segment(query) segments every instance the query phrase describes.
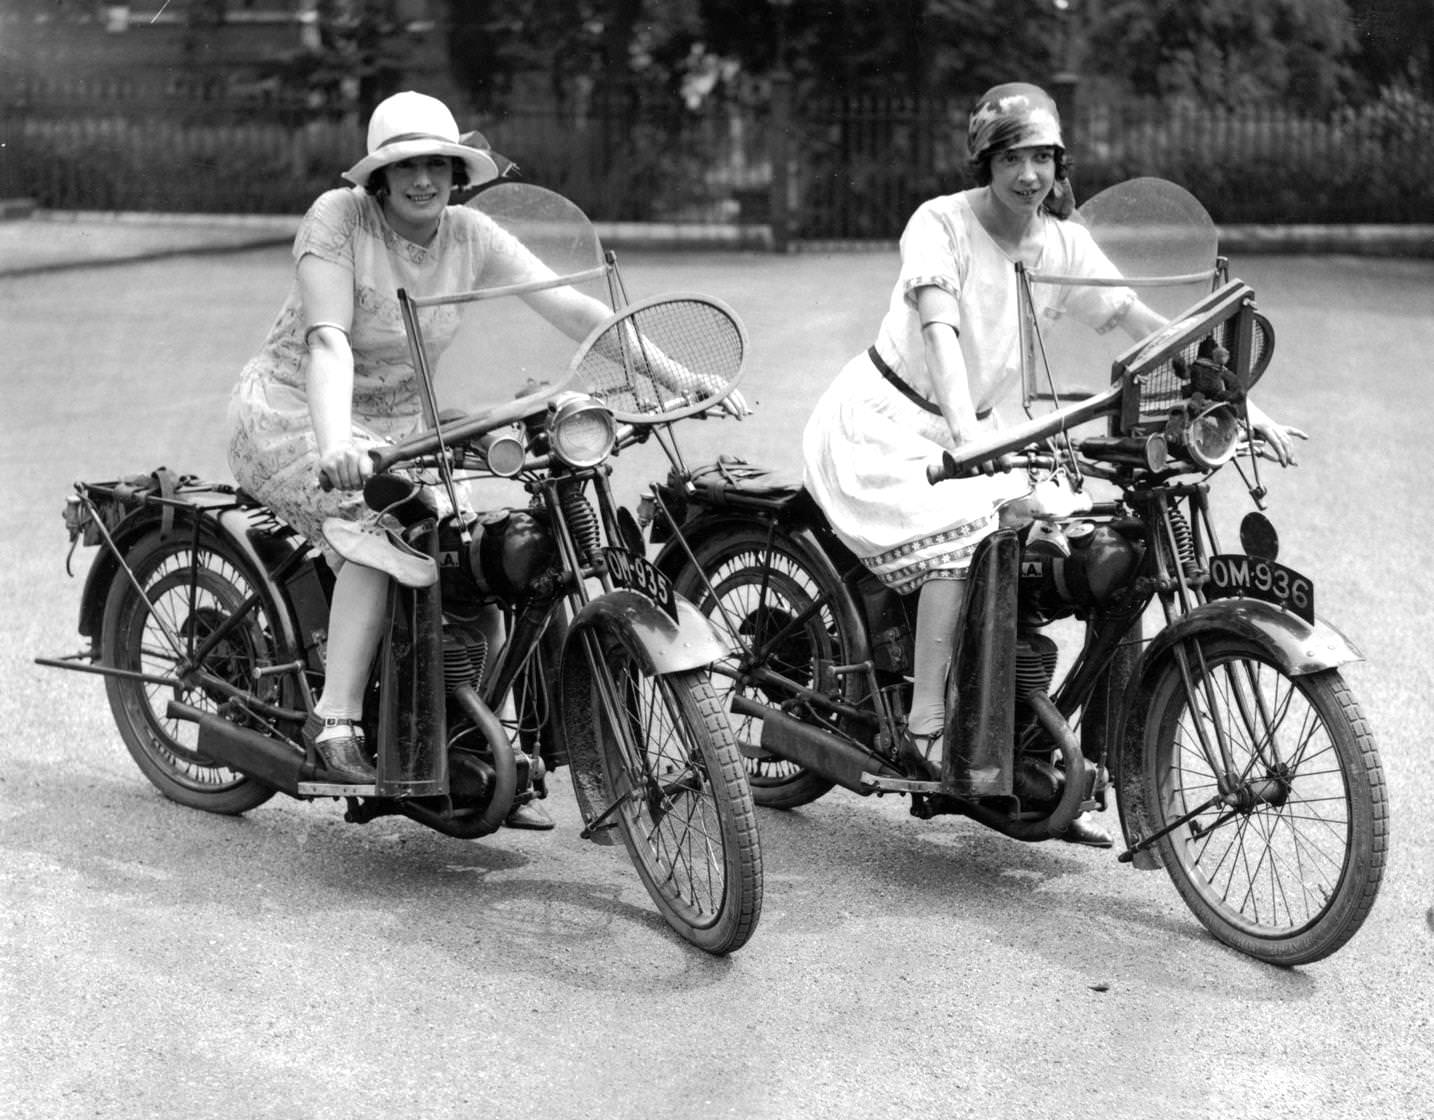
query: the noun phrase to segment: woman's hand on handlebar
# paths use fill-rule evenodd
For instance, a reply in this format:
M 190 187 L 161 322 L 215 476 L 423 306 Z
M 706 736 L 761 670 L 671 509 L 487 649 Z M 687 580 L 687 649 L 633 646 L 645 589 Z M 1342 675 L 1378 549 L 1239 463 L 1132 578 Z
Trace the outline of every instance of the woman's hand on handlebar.
M 373 473 L 373 463 L 367 450 L 350 440 L 320 452 L 318 470 L 321 488 L 328 489 L 359 490 Z
M 719 402 L 718 406 L 723 413 L 735 419 L 740 420 L 747 416 L 752 414 L 752 410 L 739 390 L 733 389 Z
M 1297 461 L 1294 450 L 1296 440 L 1308 440 L 1307 433 L 1296 427 L 1277 422 L 1252 401 L 1246 401 L 1246 408 L 1252 434 L 1257 437 L 1254 442 L 1257 453 L 1286 467 L 1296 465 Z

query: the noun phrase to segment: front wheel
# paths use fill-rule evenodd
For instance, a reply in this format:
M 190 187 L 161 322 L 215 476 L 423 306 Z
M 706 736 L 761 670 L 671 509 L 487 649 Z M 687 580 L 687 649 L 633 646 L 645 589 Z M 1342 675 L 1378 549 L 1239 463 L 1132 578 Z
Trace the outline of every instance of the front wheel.
M 589 634 L 589 656 L 595 691 L 595 712 L 604 778 L 620 833 L 647 890 L 668 923 L 687 940 L 709 952 L 722 955 L 743 946 L 755 930 L 761 911 L 763 872 L 754 806 L 737 745 L 705 673 L 695 670 L 658 676 L 645 673 L 639 657 L 621 640 L 602 642 Z
M 101 651 L 103 663 L 131 675 L 105 678 L 110 707 L 127 748 L 144 774 L 164 795 L 181 804 L 215 813 L 238 815 L 272 798 L 274 789 L 209 759 L 197 749 L 197 726 L 167 716 L 167 702 L 174 698 L 211 713 L 225 707 L 226 716 L 261 731 L 272 730 L 265 720 L 229 698 L 248 694 L 265 703 L 293 708 L 296 689 L 287 676 L 265 671 L 283 661 L 276 607 L 259 590 L 260 583 L 245 560 L 223 540 L 204 533 L 196 547 L 187 532 L 167 537 L 156 532 L 140 540 L 125 558 L 135 578 L 133 583 L 121 569 L 108 592 L 102 624 Z M 195 664 L 190 656 L 223 627 L 225 635 Z
M 1328 957 L 1353 936 L 1369 913 L 1381 882 L 1388 844 L 1387 793 L 1373 737 L 1354 697 L 1336 670 L 1292 677 L 1256 646 L 1230 637 L 1204 637 L 1181 645 L 1187 670 L 1173 657 L 1155 684 L 1145 732 L 1144 796 L 1157 830 L 1187 819 L 1157 843 L 1174 885 L 1196 916 L 1218 939 L 1260 960 L 1287 967 Z

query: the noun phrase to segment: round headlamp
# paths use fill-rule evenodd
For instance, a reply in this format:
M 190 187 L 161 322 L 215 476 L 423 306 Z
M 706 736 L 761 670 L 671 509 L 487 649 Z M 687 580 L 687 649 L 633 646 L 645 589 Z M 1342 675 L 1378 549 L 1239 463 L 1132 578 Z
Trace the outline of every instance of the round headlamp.
M 1186 451 L 1192 461 L 1202 468 L 1208 470 L 1220 467 L 1234 456 L 1241 434 L 1241 425 L 1233 410 L 1228 405 L 1218 404 L 1207 409 L 1190 420 L 1182 435 Z
M 550 448 L 553 454 L 566 465 L 575 468 L 587 468 L 600 463 L 610 455 L 616 440 L 616 430 L 611 411 L 596 398 L 582 395 L 572 397 L 557 406 L 548 424 Z

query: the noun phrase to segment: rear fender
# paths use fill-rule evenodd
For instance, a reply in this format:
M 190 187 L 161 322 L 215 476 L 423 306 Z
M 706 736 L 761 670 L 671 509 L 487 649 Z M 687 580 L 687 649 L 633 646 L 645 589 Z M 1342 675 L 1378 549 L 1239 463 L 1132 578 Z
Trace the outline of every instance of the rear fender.
M 841 614 L 845 633 L 853 640 L 865 639 L 866 631 L 859 587 L 867 571 L 827 526 L 809 497 L 802 503 L 794 502 L 780 518 L 783 536 L 803 550 L 805 566 L 828 588 L 844 588 L 845 595 L 831 607 Z M 758 526 L 765 531 L 769 516 L 713 511 L 690 520 L 683 525 L 681 534 L 663 545 L 654 561 L 656 567 L 673 581 L 689 562 L 689 553 L 709 540 L 720 540 L 737 531 Z M 864 647 L 851 653 L 854 661 L 866 660 L 868 653 Z
M 833 583 L 841 581 L 837 570 L 857 566 L 859 562 L 841 544 L 826 524 L 812 500 L 804 492 L 779 511 L 761 511 L 753 509 L 709 509 L 682 522 L 680 534 L 665 541 L 653 563 L 672 579 L 688 560 L 688 549 L 694 550 L 708 539 L 721 539 L 740 529 L 765 528 L 775 519 L 780 525 L 785 536 L 803 546 L 813 563 L 829 570 Z
M 173 519 L 168 530 L 171 534 L 192 537 L 197 521 L 201 532 L 225 539 L 247 562 L 271 600 L 280 610 L 280 623 L 288 631 L 283 636 L 287 649 L 300 649 L 294 602 L 288 592 L 271 578 L 270 571 L 299 548 L 304 547 L 301 540 L 288 531 L 274 533 L 272 517 L 261 507 L 246 508 L 235 505 L 232 496 L 215 493 L 207 503 L 203 494 L 191 496 L 191 505 L 168 507 Z M 150 533 L 164 529 L 163 509 L 142 506 L 112 530 L 114 548 L 102 545 L 86 577 L 79 613 L 79 632 L 99 650 L 104 609 L 110 587 L 118 579 L 128 579 L 120 562 Z M 327 605 L 321 604 L 318 625 L 323 626 Z
M 1230 599 L 1204 603 L 1156 635 L 1140 660 L 1124 697 L 1122 723 L 1111 768 L 1118 794 L 1122 823 L 1128 845 L 1152 830 L 1143 792 L 1143 744 L 1156 683 L 1173 658 L 1176 646 L 1193 637 L 1224 635 L 1251 643 L 1289 676 L 1312 674 L 1364 659 L 1352 642 L 1332 625 L 1318 618 L 1313 625 L 1275 606 L 1255 599 Z M 1153 869 L 1161 866 L 1154 848 L 1137 854 L 1133 865 L 1139 869 Z

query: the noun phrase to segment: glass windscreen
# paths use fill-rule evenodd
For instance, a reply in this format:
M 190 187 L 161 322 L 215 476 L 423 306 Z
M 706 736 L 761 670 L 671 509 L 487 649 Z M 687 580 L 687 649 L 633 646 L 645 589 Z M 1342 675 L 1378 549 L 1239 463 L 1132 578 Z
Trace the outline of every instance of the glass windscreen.
M 1102 389 L 1109 384 L 1113 360 L 1163 321 L 1196 303 L 1213 289 L 1219 235 L 1212 219 L 1195 197 L 1174 183 L 1154 178 L 1139 178 L 1111 186 L 1081 205 L 1071 219 L 1089 232 L 1094 248 L 1085 247 L 1082 272 L 1062 275 L 1033 270 L 1030 287 L 1036 330 L 1029 341 L 1028 392 L 1048 393 L 1053 385 L 1058 394 Z M 1105 282 L 1081 283 L 1082 276 Z
M 579 344 L 611 311 L 603 248 L 589 219 L 573 202 L 547 189 L 524 183 L 501 183 L 478 192 L 463 208 L 477 213 L 477 220 L 465 219 L 465 225 L 484 240 L 483 264 L 471 287 L 415 300 L 420 335 L 433 378 L 440 411 L 470 412 L 532 393 L 555 390 L 563 381 Z M 440 348 L 438 340 L 448 330 L 430 329 L 444 317 L 459 320 L 450 340 Z

